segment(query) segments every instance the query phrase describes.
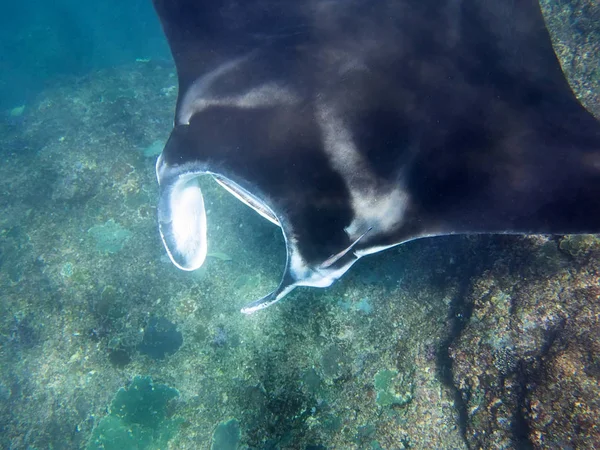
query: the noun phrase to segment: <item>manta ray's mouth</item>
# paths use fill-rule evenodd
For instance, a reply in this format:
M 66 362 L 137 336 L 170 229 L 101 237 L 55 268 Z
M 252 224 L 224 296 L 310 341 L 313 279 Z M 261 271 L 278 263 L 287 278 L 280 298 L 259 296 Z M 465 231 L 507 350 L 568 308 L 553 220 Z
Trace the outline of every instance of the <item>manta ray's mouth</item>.
M 158 211 L 160 233 L 168 255 L 173 263 L 182 270 L 192 271 L 202 267 L 208 253 L 207 219 L 204 201 L 198 178 L 203 175 L 210 175 L 226 190 L 266 219 L 282 228 L 287 254 L 286 266 L 279 286 L 270 294 L 243 307 L 242 312 L 250 314 L 266 307 L 280 300 L 297 286 L 306 286 L 323 287 L 328 286 L 345 273 L 358 258 L 354 252 L 356 247 L 371 230 L 371 227 L 353 241 L 345 248 L 316 265 L 307 261 L 299 250 L 297 240 L 288 227 L 287 234 L 282 224 L 287 224 L 286 220 L 282 221 L 265 201 L 230 179 L 210 171 L 192 171 L 181 174 L 169 174 L 164 165 L 161 157 L 157 162 L 157 175 L 159 180 L 172 177 L 170 181 L 163 184 Z
M 207 219 L 203 196 L 198 181 L 199 173 L 190 173 L 181 176 L 169 186 L 167 195 L 161 197 L 161 203 L 159 207 L 159 227 L 162 239 L 170 259 L 178 268 L 188 271 L 196 270 L 202 266 L 207 255 Z M 281 227 L 281 223 L 273 211 L 266 203 L 237 184 L 221 175 L 209 172 L 204 172 L 213 176 L 216 181 L 229 192 L 269 221 Z M 160 173 L 161 162 L 160 157 L 157 165 L 158 169 L 157 173 Z

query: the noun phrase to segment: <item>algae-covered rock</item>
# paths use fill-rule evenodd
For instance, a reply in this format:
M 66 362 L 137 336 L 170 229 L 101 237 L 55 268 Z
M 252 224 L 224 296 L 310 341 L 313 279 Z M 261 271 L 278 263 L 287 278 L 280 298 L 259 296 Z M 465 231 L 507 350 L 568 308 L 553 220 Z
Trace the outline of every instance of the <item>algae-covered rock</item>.
M 63 169 L 58 171 L 56 179 L 52 186 L 52 199 L 55 201 L 64 201 L 74 203 L 82 202 L 94 195 L 100 182 L 98 178 L 98 174 L 93 171 L 78 164 L 77 166 L 68 170 Z
M 177 418 L 169 418 L 167 414 L 167 404 L 173 399 L 179 396 L 179 391 L 163 384 L 154 384 L 151 378 L 136 376 L 128 388 L 120 388 L 110 406 L 110 413 L 100 421 L 94 430 L 86 448 L 88 450 L 121 450 L 126 449 L 137 450 L 166 448 L 168 442 L 178 430 L 182 420 Z
M 570 235 L 562 238 L 559 245 L 560 249 L 574 257 L 577 258 L 592 252 L 595 252 L 595 256 L 600 255 L 600 239 L 594 235 Z
M 564 72 L 573 90 L 579 99 L 596 117 L 600 118 L 600 3 L 596 0 L 559 1 L 553 0 L 540 0 L 540 5 L 545 15 L 546 22 L 554 45 L 554 49 L 562 66 Z
M 351 360 L 342 347 L 338 345 L 331 345 L 324 350 L 321 359 L 321 363 L 323 374 L 328 378 L 334 379 L 339 377 L 350 370 L 350 366 Z

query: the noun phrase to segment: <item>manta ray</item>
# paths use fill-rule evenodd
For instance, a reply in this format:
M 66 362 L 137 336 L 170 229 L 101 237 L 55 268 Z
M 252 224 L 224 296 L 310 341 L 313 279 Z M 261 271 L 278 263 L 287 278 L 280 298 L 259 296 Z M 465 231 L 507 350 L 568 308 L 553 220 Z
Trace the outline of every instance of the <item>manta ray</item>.
M 153 0 L 177 68 L 179 87 L 173 130 L 155 166 L 159 185 L 158 224 L 169 259 L 183 271 L 201 267 L 207 254 L 207 223 L 203 199 L 197 180 L 201 174 L 211 174 L 220 185 L 282 229 L 287 251 L 286 267 L 278 289 L 241 309 L 248 314 L 276 303 L 297 286 L 328 287 L 360 258 L 412 240 L 431 236 L 478 233 L 541 234 L 600 233 L 600 124 L 575 98 L 557 59 L 537 0 Z

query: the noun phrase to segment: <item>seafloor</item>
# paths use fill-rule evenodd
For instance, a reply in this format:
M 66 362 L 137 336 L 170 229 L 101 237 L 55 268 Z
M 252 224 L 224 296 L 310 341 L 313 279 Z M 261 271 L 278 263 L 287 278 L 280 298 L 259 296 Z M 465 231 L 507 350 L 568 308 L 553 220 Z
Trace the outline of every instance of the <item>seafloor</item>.
M 170 130 L 176 93 L 176 76 L 169 62 L 140 60 L 128 66 L 97 72 L 84 78 L 68 79 L 41 93 L 35 102 L 5 112 L 0 123 L 0 203 L 0 449 L 329 449 L 600 448 L 600 384 L 600 239 L 591 236 L 525 237 L 454 237 L 419 240 L 359 262 L 341 282 L 326 290 L 300 289 L 280 304 L 251 316 L 240 315 L 239 307 L 276 287 L 285 258 L 281 232 L 208 180 L 203 181 L 208 213 L 210 254 L 205 266 L 195 273 L 180 272 L 168 261 L 158 235 L 155 214 L 157 191 L 154 169 L 156 154 Z M 600 117 L 600 7 L 590 1 L 544 4 L 568 78 L 590 110 Z

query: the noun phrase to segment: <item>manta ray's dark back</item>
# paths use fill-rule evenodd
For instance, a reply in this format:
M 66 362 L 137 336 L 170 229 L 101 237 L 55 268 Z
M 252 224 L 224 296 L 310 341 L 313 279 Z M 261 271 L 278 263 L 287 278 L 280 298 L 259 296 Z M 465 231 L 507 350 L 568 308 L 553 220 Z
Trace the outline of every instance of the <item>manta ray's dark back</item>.
M 161 233 L 173 261 L 183 267 L 191 267 L 197 251 L 189 250 L 171 224 L 189 176 L 201 173 L 215 174 L 225 186 L 283 228 L 289 250 L 286 273 L 279 289 L 253 307 L 278 300 L 295 285 L 325 286 L 345 272 L 357 258 L 417 237 L 461 233 L 600 233 L 600 123 L 576 100 L 559 65 L 537 1 L 457 0 L 277 0 L 153 0 L 176 62 L 179 80 L 179 95 L 174 129 L 157 166 L 161 191 Z

